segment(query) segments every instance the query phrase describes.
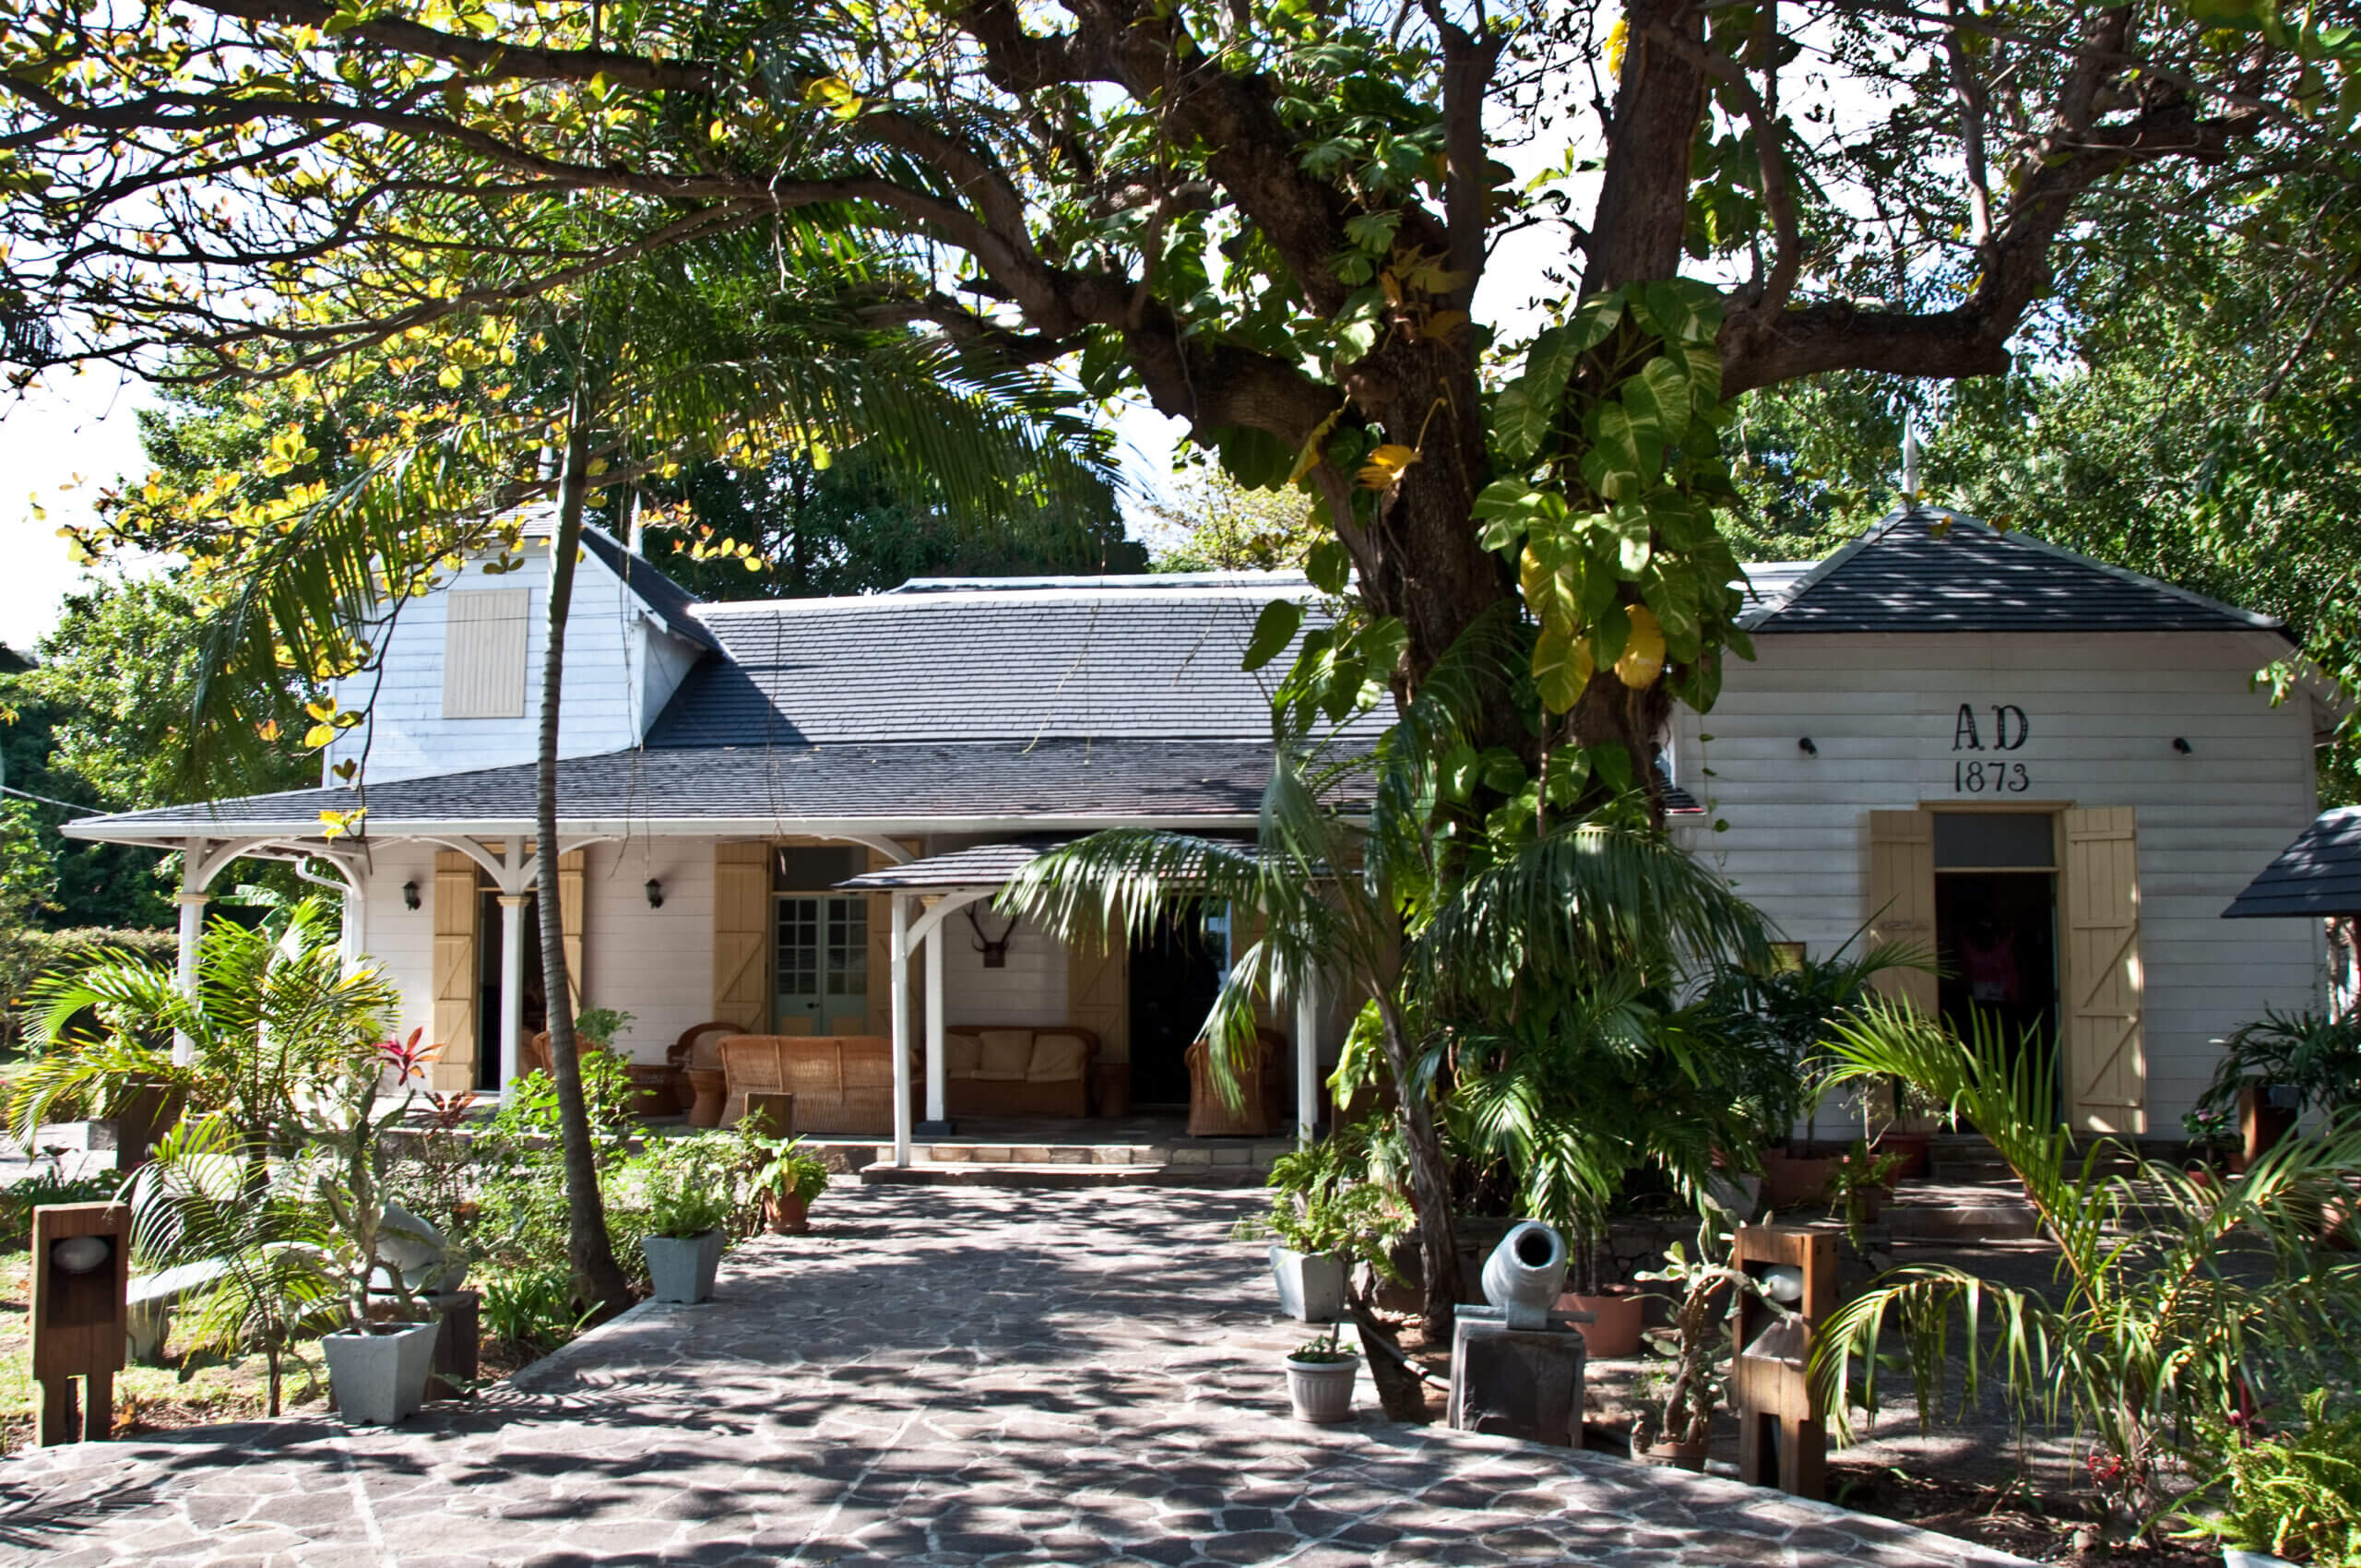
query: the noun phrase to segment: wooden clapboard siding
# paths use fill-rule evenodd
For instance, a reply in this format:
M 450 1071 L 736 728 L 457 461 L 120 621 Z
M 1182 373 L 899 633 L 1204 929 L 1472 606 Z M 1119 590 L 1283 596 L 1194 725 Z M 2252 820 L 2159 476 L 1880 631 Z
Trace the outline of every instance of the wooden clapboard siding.
M 383 636 L 383 669 L 336 683 L 333 689 L 344 707 L 371 708 L 372 724 L 343 732 L 323 755 L 324 770 L 360 756 L 365 741 L 370 782 L 533 762 L 537 753 L 540 660 L 545 645 L 546 545 L 528 540 L 524 571 L 487 577 L 474 561 L 421 598 L 408 602 Z M 587 552 L 578 563 L 566 641 L 566 671 L 559 744 L 563 757 L 594 755 L 636 745 L 694 661 L 696 649 L 651 624 L 635 600 L 597 557 Z M 445 718 L 446 651 L 454 600 L 505 594 L 522 595 L 522 700 L 509 718 Z
M 474 1087 L 478 1023 L 478 869 L 475 861 L 460 851 L 443 850 L 435 854 L 432 893 L 433 944 L 433 1015 L 429 1039 L 443 1048 L 431 1072 L 434 1089 L 458 1092 Z
M 2061 892 L 2063 1063 L 2068 1119 L 2076 1128 L 2132 1134 L 2145 1130 L 2144 1063 L 2142 1050 L 2142 974 L 2139 939 L 2142 895 L 2135 808 L 2116 807 L 2066 812 L 2061 822 L 2066 850 Z
M 2047 636 L 1956 633 L 1951 636 L 1770 635 L 1758 639 L 1758 661 L 1732 660 L 1714 711 L 1679 717 L 1676 773 L 1730 828 L 1691 830 L 1687 838 L 1793 937 L 1826 954 L 1858 928 L 1869 904 L 1869 814 L 1952 802 L 1952 723 L 1963 700 L 1985 707 L 2002 701 L 2024 707 L 2035 729 L 2020 757 L 2037 769 L 2026 799 L 2083 807 L 2136 810 L 2147 1124 L 2167 1130 L 2202 1090 L 2217 1054 L 2211 1042 L 2268 1005 L 2307 1005 L 2319 975 L 2319 936 L 2305 921 L 2220 921 L 2227 902 L 2310 821 L 2316 810 L 2308 702 L 2300 696 L 2276 707 L 2248 684 L 2250 672 L 2274 655 L 2272 639 L 2213 634 Z M 2170 749 L 2175 735 L 2192 742 L 2188 757 Z M 1797 747 L 1806 735 L 1821 748 L 1815 758 Z
M 771 901 L 768 845 L 762 840 L 718 842 L 714 847 L 714 877 L 711 1017 L 734 1021 L 759 1033 L 769 1022 Z

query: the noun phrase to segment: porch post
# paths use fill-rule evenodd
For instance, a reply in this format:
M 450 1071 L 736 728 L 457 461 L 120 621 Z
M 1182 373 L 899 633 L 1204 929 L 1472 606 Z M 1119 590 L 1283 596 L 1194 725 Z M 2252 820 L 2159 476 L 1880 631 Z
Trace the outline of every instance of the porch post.
M 209 843 L 202 838 L 184 841 L 182 887 L 176 896 L 178 907 L 178 936 L 176 958 L 176 977 L 180 992 L 193 1000 L 196 992 L 196 978 L 197 953 L 205 907 L 210 899 L 204 890 L 204 863 Z M 172 1057 L 175 1065 L 186 1065 L 194 1060 L 194 1039 L 186 1032 L 175 1030 Z
M 891 896 L 890 951 L 890 1004 L 895 1151 L 895 1166 L 908 1168 L 912 1162 L 911 1087 L 908 1049 L 910 1042 L 910 1001 L 908 993 L 908 919 L 907 897 L 897 892 Z
M 1317 1119 L 1318 1003 L 1319 983 L 1315 975 L 1308 974 L 1297 989 L 1295 1014 L 1296 1052 L 1295 1065 L 1298 1134 L 1299 1146 L 1308 1147 L 1313 1142 Z
M 523 917 L 529 896 L 504 892 L 496 897 L 501 911 L 501 1016 L 499 1022 L 500 1063 L 497 1088 L 504 1095 L 521 1075 L 523 1010 L 522 980 L 524 955 Z
M 954 1130 L 946 1116 L 944 1082 L 945 1006 L 943 992 L 943 925 L 939 921 L 924 936 L 926 1118 L 919 1130 L 929 1136 L 945 1136 Z

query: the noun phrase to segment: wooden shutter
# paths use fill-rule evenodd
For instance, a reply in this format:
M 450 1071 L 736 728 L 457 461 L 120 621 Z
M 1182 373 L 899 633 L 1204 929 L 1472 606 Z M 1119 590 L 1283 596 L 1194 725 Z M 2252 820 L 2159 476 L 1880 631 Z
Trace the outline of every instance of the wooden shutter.
M 712 1017 L 731 1021 L 749 1032 L 765 1030 L 768 1022 L 770 906 L 769 846 L 761 841 L 717 843 L 713 956 L 714 970 Z
M 1103 1045 L 1098 1062 L 1128 1063 L 1128 946 L 1120 923 L 1109 921 L 1115 926 L 1107 944 L 1081 938 L 1067 944 L 1067 1023 L 1095 1031 Z
M 887 1037 L 891 1031 L 891 939 L 892 895 L 869 895 L 867 901 L 867 968 L 865 979 L 866 1032 L 874 1037 Z M 867 871 L 879 871 L 896 863 L 882 851 L 872 849 L 867 855 Z M 911 971 L 913 978 L 913 1020 L 923 1018 L 916 978 L 920 968 L 914 953 Z M 922 842 L 915 838 L 899 838 L 895 841 L 914 858 L 922 851 Z M 913 1040 L 919 1039 L 922 1024 L 913 1028 Z
M 578 849 L 562 854 L 558 864 L 558 879 L 563 945 L 567 971 L 569 1002 L 573 1010 L 577 1013 L 582 1009 L 586 993 L 584 949 L 586 849 Z
M 447 719 L 521 718 L 524 708 L 529 590 L 520 589 L 455 591 L 445 594 L 445 641 L 442 718 Z
M 431 1071 L 432 1086 L 441 1092 L 463 1091 L 474 1087 L 480 987 L 477 915 L 479 906 L 476 862 L 463 852 L 445 850 L 436 852 L 433 878 L 432 1040 L 443 1047 Z
M 1869 868 L 1866 918 L 1869 924 L 1869 940 L 1873 947 L 1899 944 L 1912 945 L 1932 957 L 1935 939 L 1935 891 L 1930 814 L 1923 810 L 1869 812 Z M 1880 972 L 1875 984 L 1885 996 L 1908 1002 L 1931 1016 L 1939 1008 L 1937 976 L 1922 968 L 1892 968 Z
M 2139 893 L 2135 809 L 2129 806 L 2070 811 L 2062 814 L 2065 841 L 2062 1057 L 2069 1122 L 2079 1130 L 2128 1134 L 2145 1132 L 2142 967 L 2139 950 Z

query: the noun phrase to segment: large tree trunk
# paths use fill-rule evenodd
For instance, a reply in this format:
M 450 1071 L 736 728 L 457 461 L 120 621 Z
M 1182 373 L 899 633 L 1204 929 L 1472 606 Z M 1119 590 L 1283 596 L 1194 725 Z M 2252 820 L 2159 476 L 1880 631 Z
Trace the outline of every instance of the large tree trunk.
M 1448 1167 L 1430 1096 L 1409 1093 L 1413 1063 L 1398 1008 L 1390 997 L 1381 993 L 1378 1002 L 1389 1065 L 1394 1075 L 1408 1161 L 1420 1253 L 1423 1328 L 1430 1345 L 1452 1340 L 1461 1289 Z
M 577 388 L 571 403 L 557 526 L 552 540 L 537 767 L 536 813 L 538 906 L 552 1064 L 557 1091 L 573 1281 L 578 1299 L 597 1304 L 600 1319 L 626 1310 L 634 1301 L 629 1286 L 614 1256 L 605 1220 L 583 1089 L 564 934 L 557 825 L 557 770 L 564 641 L 587 484 L 588 438 L 587 396 Z

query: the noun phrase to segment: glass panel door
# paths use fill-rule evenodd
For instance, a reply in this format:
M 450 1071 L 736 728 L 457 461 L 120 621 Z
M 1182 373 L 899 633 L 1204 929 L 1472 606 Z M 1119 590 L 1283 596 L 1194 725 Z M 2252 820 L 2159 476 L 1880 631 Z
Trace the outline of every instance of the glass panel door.
M 867 1032 L 867 901 L 863 897 L 789 895 L 777 897 L 774 1028 L 789 1035 L 858 1035 Z

